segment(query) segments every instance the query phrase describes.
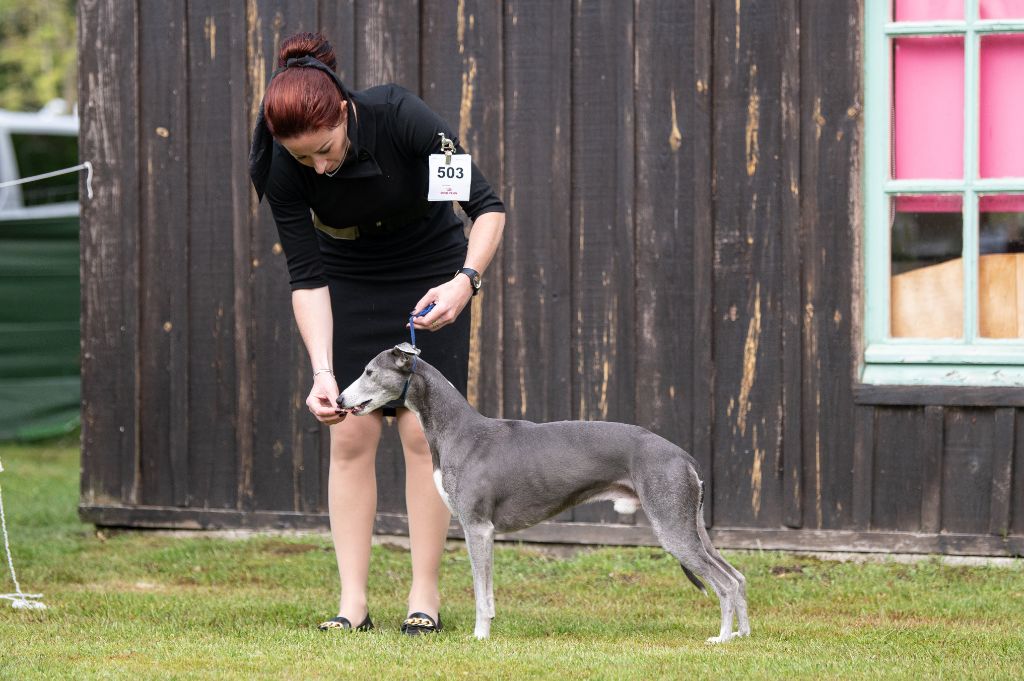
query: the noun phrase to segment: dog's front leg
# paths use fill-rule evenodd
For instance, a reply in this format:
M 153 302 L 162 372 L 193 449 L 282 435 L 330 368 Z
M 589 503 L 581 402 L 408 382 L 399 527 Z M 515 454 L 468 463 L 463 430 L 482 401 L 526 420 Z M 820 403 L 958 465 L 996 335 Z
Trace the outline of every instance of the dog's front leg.
M 490 631 L 491 620 L 494 616 L 492 578 L 493 545 L 494 531 L 493 523 L 486 521 L 468 521 L 462 520 L 472 570 L 476 607 L 476 619 L 474 636 L 479 639 L 488 638 Z

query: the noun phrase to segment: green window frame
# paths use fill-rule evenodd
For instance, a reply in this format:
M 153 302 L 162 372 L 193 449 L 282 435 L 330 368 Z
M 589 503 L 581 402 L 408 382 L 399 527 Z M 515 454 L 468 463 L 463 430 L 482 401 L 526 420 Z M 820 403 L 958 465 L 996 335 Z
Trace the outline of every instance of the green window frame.
M 868 384 L 1006 386 L 1024 386 L 1024 338 L 1010 339 L 981 338 L 978 329 L 978 266 L 979 260 L 978 197 L 987 194 L 1024 193 L 1024 177 L 978 178 L 979 52 L 982 35 L 1024 33 L 1024 20 L 983 20 L 979 18 L 979 0 L 965 0 L 964 21 L 892 21 L 891 0 L 866 0 L 864 20 L 864 65 L 865 101 L 863 177 L 864 219 L 863 271 L 864 275 L 864 342 L 861 381 Z M 963 213 L 962 257 L 963 267 L 963 333 L 960 339 L 893 338 L 890 334 L 890 266 L 891 248 L 890 201 L 896 194 L 940 194 L 960 194 Z M 964 39 L 964 170 L 962 179 L 901 180 L 891 178 L 892 73 L 892 39 L 913 36 L 955 36 Z

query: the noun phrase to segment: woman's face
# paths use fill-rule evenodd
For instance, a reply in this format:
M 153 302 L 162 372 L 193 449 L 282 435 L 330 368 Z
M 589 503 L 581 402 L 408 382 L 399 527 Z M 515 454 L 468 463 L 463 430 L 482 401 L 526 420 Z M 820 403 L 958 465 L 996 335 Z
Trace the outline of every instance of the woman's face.
M 287 138 L 279 138 L 278 142 L 299 162 L 314 169 L 318 174 L 333 173 L 338 169 L 344 160 L 350 145 L 347 135 L 347 119 L 345 103 L 343 101 L 340 121 L 336 127 L 322 128 L 310 132 Z

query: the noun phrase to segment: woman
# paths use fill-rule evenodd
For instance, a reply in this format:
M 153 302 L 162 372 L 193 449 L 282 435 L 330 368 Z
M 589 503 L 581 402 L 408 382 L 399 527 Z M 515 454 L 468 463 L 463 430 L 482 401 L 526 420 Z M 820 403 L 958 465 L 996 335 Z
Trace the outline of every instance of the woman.
M 330 522 L 342 586 L 338 616 L 321 624 L 320 629 L 366 630 L 373 627 L 367 604 L 367 580 L 376 498 L 374 463 L 384 415 L 396 415 L 406 466 L 406 491 L 413 574 L 403 631 L 411 635 L 441 630 L 438 572 L 450 516 L 433 484 L 430 451 L 416 416 L 399 405 L 389 405 L 380 413 L 348 419 L 335 406 L 339 391 L 360 375 L 366 363 L 381 350 L 408 339 L 406 324 L 410 312 L 436 306 L 414 322 L 416 329 L 435 333 L 416 336 L 425 357 L 465 394 L 468 370 L 469 310 L 464 312 L 500 242 L 504 224 L 504 206 L 474 165 L 469 201 L 459 202 L 474 223 L 468 241 L 450 202 L 427 202 L 428 155 L 440 152 L 441 135 L 456 140 L 450 128 L 416 96 L 393 84 L 352 93 L 338 80 L 333 48 L 320 34 L 300 33 L 285 40 L 265 95 L 250 154 L 250 173 L 259 197 L 267 196 L 287 259 L 295 318 L 310 358 L 313 384 L 305 404 L 319 421 L 330 426 L 331 452 L 328 487 Z

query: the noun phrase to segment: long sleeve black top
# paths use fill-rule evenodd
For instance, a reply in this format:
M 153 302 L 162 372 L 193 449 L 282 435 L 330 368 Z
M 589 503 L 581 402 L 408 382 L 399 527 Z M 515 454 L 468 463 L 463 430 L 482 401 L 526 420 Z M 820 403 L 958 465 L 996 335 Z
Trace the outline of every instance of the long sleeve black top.
M 351 145 L 346 159 L 333 177 L 317 174 L 312 168 L 302 165 L 275 141 L 266 193 L 287 259 L 292 290 L 326 286 L 328 276 L 356 276 L 367 281 L 391 279 L 409 270 L 422 274 L 444 274 L 465 254 L 466 242 L 461 219 L 455 214 L 451 202 L 426 202 L 428 183 L 428 155 L 440 152 L 440 133 L 456 141 L 456 153 L 465 153 L 449 126 L 420 99 L 400 86 L 386 85 L 351 93 L 347 132 Z M 489 212 L 504 212 L 503 204 L 474 163 L 469 201 L 459 203 L 471 220 Z M 401 227 L 385 235 L 364 229 L 356 240 L 337 239 L 314 226 L 314 215 L 322 225 L 340 229 L 355 225 L 372 225 L 381 220 L 403 223 Z

